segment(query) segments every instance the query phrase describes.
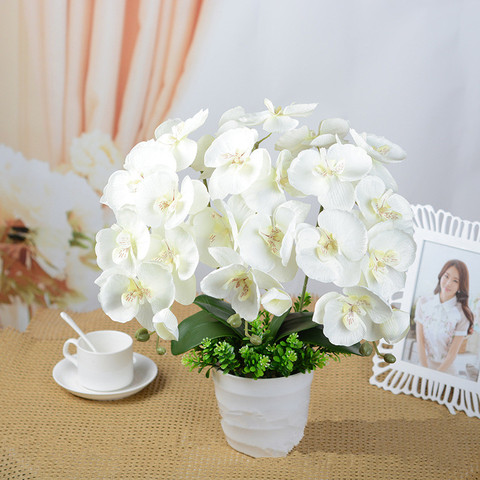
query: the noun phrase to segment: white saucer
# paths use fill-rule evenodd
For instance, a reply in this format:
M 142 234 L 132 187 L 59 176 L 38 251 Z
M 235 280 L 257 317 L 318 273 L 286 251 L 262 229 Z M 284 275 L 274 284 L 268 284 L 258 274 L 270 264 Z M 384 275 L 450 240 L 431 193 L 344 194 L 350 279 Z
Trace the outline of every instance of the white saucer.
M 143 355 L 134 352 L 134 356 L 136 360 L 134 366 L 134 377 L 132 383 L 123 389 L 105 392 L 100 392 L 87 389 L 78 383 L 77 378 L 77 371 L 75 366 L 65 358 L 55 365 L 53 372 L 53 377 L 56 383 L 71 393 L 77 396 L 88 399 L 97 400 L 116 400 L 124 398 L 134 394 L 138 392 L 149 384 L 157 375 L 158 369 L 155 363 L 149 358 Z

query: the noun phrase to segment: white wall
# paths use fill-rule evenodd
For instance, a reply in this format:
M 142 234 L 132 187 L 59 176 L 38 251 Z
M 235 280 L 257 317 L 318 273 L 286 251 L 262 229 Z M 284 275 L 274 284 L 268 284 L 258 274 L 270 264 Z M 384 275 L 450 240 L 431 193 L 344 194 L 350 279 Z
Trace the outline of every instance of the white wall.
M 249 111 L 262 111 L 264 96 L 279 104 L 319 102 L 317 113 L 307 121 L 314 128 L 323 117 L 339 116 L 348 119 L 355 129 L 387 137 L 404 148 L 409 156 L 404 163 L 390 168 L 399 185 L 399 192 L 413 203 L 431 204 L 468 220 L 480 220 L 480 30 L 477 24 L 480 17 L 480 2 L 475 0 L 289 0 L 207 0 L 201 27 L 189 60 L 190 68 L 180 86 L 170 116 L 186 118 L 205 106 L 211 110 L 206 130 L 213 133 L 220 114 L 230 107 L 242 105 Z

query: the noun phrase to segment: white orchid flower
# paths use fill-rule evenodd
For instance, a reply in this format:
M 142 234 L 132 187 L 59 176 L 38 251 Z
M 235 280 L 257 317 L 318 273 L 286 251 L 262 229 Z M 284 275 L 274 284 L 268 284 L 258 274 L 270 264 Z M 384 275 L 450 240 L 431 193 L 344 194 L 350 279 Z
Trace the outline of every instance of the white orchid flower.
M 257 180 L 245 191 L 241 195 L 247 205 L 251 210 L 271 215 L 276 207 L 285 202 L 286 198 L 282 188 L 277 181 L 276 171 L 274 169 L 270 169 L 270 174 Z
M 119 268 L 107 270 L 94 282 L 101 287 L 98 297 L 103 310 L 112 320 L 122 323 L 128 322 L 135 317 L 143 327 L 151 331 L 154 327 L 152 320 L 155 313 L 171 306 L 174 300 L 174 286 L 171 274 L 161 266 L 153 263 L 144 263 L 137 266 L 136 275 Z
M 238 240 L 240 252 L 245 261 L 254 268 L 268 273 L 280 281 L 287 281 L 292 280 L 298 270 L 294 255 L 292 255 L 296 228 L 298 224 L 304 221 L 308 213 L 309 205 L 295 201 L 290 201 L 278 206 L 272 217 L 261 213 L 254 214 L 247 219 L 240 230 Z
M 263 149 L 252 150 L 258 137 L 257 131 L 247 128 L 239 128 L 226 131 L 214 140 L 205 153 L 205 166 L 215 168 L 209 182 L 209 190 L 212 199 L 222 199 L 229 194 L 238 194 L 243 192 L 262 176 L 266 176 L 270 170 L 271 161 L 267 151 Z
M 302 151 L 312 147 L 327 148 L 341 140 L 349 133 L 349 125 L 347 121 L 339 118 L 330 118 L 322 121 L 319 126 L 318 131 L 311 130 L 307 126 L 303 126 L 297 129 L 290 130 L 286 132 L 280 137 L 275 145 L 275 149 L 280 151 L 286 149 L 295 157 Z
M 208 203 L 208 193 L 204 185 L 199 180 L 193 180 L 188 176 L 184 177 L 180 189 L 178 184 L 179 180 L 177 174 L 170 170 L 158 171 L 146 178 L 137 191 L 137 211 L 140 218 L 148 225 L 152 227 L 164 227 L 168 229 L 180 225 L 186 218 L 189 213 L 193 214 L 205 208 Z
M 158 170 L 170 170 L 175 171 L 176 164 L 175 159 L 172 154 L 163 145 L 156 143 L 153 139 L 145 142 L 141 142 L 134 146 L 127 156 L 124 165 L 125 170 L 118 170 L 111 175 L 105 188 L 103 195 L 100 200 L 114 211 L 116 211 L 126 205 L 136 205 L 136 194 L 138 189 L 146 178 Z
M 178 326 L 178 322 L 176 317 L 170 309 L 163 309 L 155 314 L 153 317 L 153 323 L 155 330 L 159 336 L 161 338 L 168 341 L 174 340 L 178 340 L 179 335 Z
M 175 158 L 170 150 L 165 146 L 152 139 L 150 140 L 141 142 L 135 145 L 126 157 L 123 168 L 141 178 L 146 177 L 157 170 L 166 168 L 175 171 L 176 165 Z
M 246 321 L 252 321 L 257 317 L 260 307 L 260 294 L 259 287 L 254 276 L 251 268 L 246 266 L 242 258 L 235 252 L 231 250 L 226 253 L 229 249 L 223 248 L 211 248 L 210 252 L 220 265 L 228 264 L 213 271 L 204 277 L 200 284 L 201 290 L 206 294 L 215 298 L 224 299 L 231 304 L 236 313 L 240 314 Z
M 247 125 L 239 119 L 245 117 L 245 110 L 242 106 L 237 106 L 224 112 L 219 121 L 219 127 L 216 133 L 217 137 L 226 131 L 231 129 L 243 127 Z
M 144 259 L 148 251 L 150 243 L 150 235 L 147 226 L 139 220 L 135 212 L 129 208 L 123 208 L 117 212 L 117 222 L 110 227 L 99 231 L 96 236 L 96 241 L 95 250 L 97 257 L 98 266 L 103 270 L 115 267 L 121 267 L 131 272 L 135 270 L 136 265 L 138 261 Z
M 365 133 L 359 134 L 353 129 L 350 129 L 350 134 L 357 145 L 365 150 L 375 161 L 386 164 L 394 163 L 398 163 L 402 161 L 406 158 L 406 153 L 402 148 L 383 137 L 379 137 L 375 135 Z
M 395 227 L 413 234 L 413 212 L 408 201 L 401 196 L 395 193 L 390 189 L 387 190 L 384 183 L 380 178 L 369 175 L 359 181 L 355 189 L 355 195 L 358 206 L 362 215 L 362 218 L 368 229 L 379 222 L 392 221 Z
M 218 267 L 217 261 L 210 255 L 209 250 L 212 247 L 227 247 L 235 250 L 238 234 L 237 224 L 234 217 L 228 206 L 223 201 L 217 200 L 214 203 L 216 210 L 209 206 L 194 216 L 192 220 L 192 229 L 199 252 L 200 260 L 207 265 L 213 267 Z
M 277 288 L 270 288 L 266 293 L 262 295 L 261 299 L 261 303 L 265 310 L 273 314 L 273 315 L 280 316 L 288 310 L 292 305 L 292 300 L 290 295 L 286 292 Z
M 249 322 L 257 318 L 260 307 L 260 288 L 269 289 L 275 288 L 280 291 L 283 291 L 281 284 L 275 279 L 266 273 L 253 269 L 247 265 L 241 256 L 236 252 L 230 249 L 220 247 L 210 249 L 211 254 L 221 267 L 210 273 L 202 280 L 200 285 L 203 292 L 215 298 L 225 299 L 231 303 L 233 309 Z M 280 304 L 271 303 L 271 307 L 276 311 L 280 311 Z
M 312 150 L 303 151 L 294 159 L 288 172 L 288 177 L 291 185 L 306 195 L 316 195 L 320 204 L 327 208 L 346 210 L 352 210 L 355 201 L 354 188 L 351 182 L 359 180 L 367 174 L 371 167 L 372 161 L 363 149 L 349 144 L 335 144 L 327 150 L 321 148 L 319 152 Z
M 310 145 L 317 147 L 327 148 L 336 143 L 339 139 L 342 140 L 349 132 L 350 128 L 348 123 L 346 120 L 339 118 L 330 118 L 322 121 L 319 126 L 317 135 L 311 140 Z
M 159 264 L 166 270 L 171 273 L 175 287 L 175 300 L 182 304 L 187 305 L 193 302 L 196 292 L 196 283 L 194 274 L 199 262 L 199 253 L 193 237 L 181 226 L 168 230 L 157 229 L 152 231 L 151 237 L 150 248 L 146 256 L 147 261 Z
M 362 222 L 352 213 L 339 210 L 326 210 L 318 214 L 317 227 L 305 224 L 300 226 L 297 233 L 296 254 L 296 260 L 298 265 L 308 277 L 327 283 L 332 282 L 339 286 L 350 286 L 356 284 L 360 279 L 360 261 L 367 251 L 367 232 Z
M 379 297 L 364 287 L 343 288 L 343 295 L 336 292 L 330 292 L 321 297 L 316 303 L 312 320 L 324 326 L 323 332 L 333 344 L 350 346 L 362 340 L 375 341 L 382 338 L 381 325 L 390 320 L 393 315 L 391 307 Z
M 362 259 L 361 266 L 364 278 L 369 289 L 376 293 L 384 298 L 388 299 L 396 292 L 404 287 L 407 268 L 412 264 L 415 258 L 416 249 L 416 245 L 412 237 L 407 233 L 394 227 L 393 222 L 384 222 L 376 225 L 368 231 L 368 238 L 369 238 L 367 255 Z
M 371 174 L 380 177 L 388 188 L 397 191 L 398 187 L 393 177 L 384 165 L 392 163 L 398 163 L 402 161 L 406 158 L 406 153 L 402 148 L 386 139 L 382 137 L 364 133 L 359 134 L 351 128 L 350 133 L 355 143 L 366 151 L 373 161 Z
M 275 149 L 281 151 L 289 151 L 294 158 L 302 151 L 311 148 L 311 141 L 316 137 L 316 132 L 310 129 L 305 125 L 299 127 L 301 128 L 289 130 L 283 134 L 277 141 L 275 145 Z
M 293 129 L 297 126 L 299 121 L 291 117 L 305 117 L 312 113 L 318 104 L 292 104 L 284 108 L 280 107 L 275 107 L 269 99 L 265 99 L 264 103 L 268 110 L 245 116 L 239 119 L 248 125 L 257 125 L 261 123 L 263 124 L 263 129 L 268 132 L 282 132 Z
M 179 171 L 184 169 L 193 163 L 197 152 L 197 145 L 195 141 L 186 137 L 190 134 L 202 126 L 205 122 L 208 116 L 208 110 L 200 110 L 197 114 L 185 121 L 178 119 L 168 120 L 157 127 L 155 131 L 155 137 L 157 142 L 168 147 L 173 154 L 176 160 L 176 170 Z

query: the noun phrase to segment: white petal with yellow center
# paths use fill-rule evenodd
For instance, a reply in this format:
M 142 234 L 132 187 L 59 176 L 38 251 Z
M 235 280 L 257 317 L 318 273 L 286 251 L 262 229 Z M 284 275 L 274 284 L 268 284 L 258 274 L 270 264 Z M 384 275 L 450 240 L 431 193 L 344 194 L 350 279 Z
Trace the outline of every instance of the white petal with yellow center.
M 244 154 L 235 156 L 231 158 L 232 161 L 218 167 L 212 173 L 209 183 L 209 190 L 212 199 L 222 199 L 231 194 L 239 194 L 244 192 L 258 180 L 267 177 L 270 170 L 271 162 L 268 152 L 264 149 L 258 149 L 249 154 Z
M 260 306 L 260 296 L 259 289 L 254 280 L 252 273 L 243 265 L 234 264 L 226 267 L 222 267 L 210 273 L 202 280 L 200 285 L 203 292 L 208 295 L 229 301 L 236 313 L 238 313 L 247 321 L 252 321 L 257 317 Z
M 95 249 L 98 265 L 104 270 L 111 268 L 115 266 L 119 266 L 133 272 L 138 261 L 143 259 L 146 255 L 150 244 L 150 236 L 147 226 L 137 218 L 137 216 L 133 210 L 127 208 L 123 208 L 117 212 L 117 223 L 112 225 L 110 228 L 101 230 L 97 233 Z
M 333 344 L 349 346 L 354 344 L 363 339 L 367 329 L 363 318 L 355 310 L 345 297 L 331 299 L 326 303 L 324 319 L 323 323 L 324 327 L 323 332 Z
M 200 256 L 200 260 L 207 265 L 213 267 L 219 266 L 209 252 L 209 248 L 214 247 L 225 247 L 234 248 L 237 234 L 235 222 L 231 222 L 228 215 L 223 216 L 212 208 L 208 207 L 193 217 L 192 225 L 192 229 Z
M 413 213 L 409 203 L 402 197 L 391 190 L 386 188 L 382 179 L 369 175 L 361 180 L 357 185 L 355 189 L 355 194 L 356 200 L 362 214 L 364 221 L 369 228 L 380 222 L 393 221 L 396 228 L 411 232 L 413 227 L 412 219 Z
M 146 257 L 148 261 L 157 263 L 170 272 L 176 272 L 181 280 L 188 280 L 194 273 L 199 261 L 199 255 L 197 247 L 194 240 L 188 232 L 182 226 L 169 230 L 164 230 L 153 231 L 151 237 L 151 245 L 148 253 Z

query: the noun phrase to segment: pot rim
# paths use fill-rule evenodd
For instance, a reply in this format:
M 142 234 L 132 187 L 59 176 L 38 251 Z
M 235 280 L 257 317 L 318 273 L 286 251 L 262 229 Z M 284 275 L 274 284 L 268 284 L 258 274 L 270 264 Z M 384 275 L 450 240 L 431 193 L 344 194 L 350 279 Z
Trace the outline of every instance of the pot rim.
M 238 381 L 249 381 L 258 382 L 260 381 L 265 383 L 269 381 L 273 382 L 284 381 L 289 379 L 298 378 L 304 375 L 309 376 L 313 376 L 314 370 L 303 372 L 299 372 L 294 374 L 287 377 L 285 376 L 266 378 L 261 378 L 255 379 L 253 378 L 234 375 L 228 373 L 224 373 L 222 369 L 213 366 L 212 370 L 212 374 L 217 376 L 222 375 L 223 377 L 230 378 L 234 379 Z

